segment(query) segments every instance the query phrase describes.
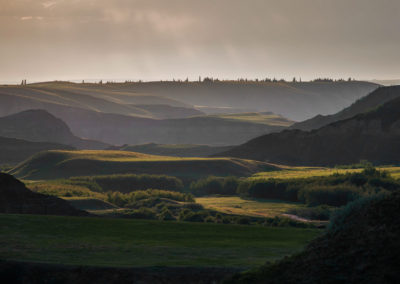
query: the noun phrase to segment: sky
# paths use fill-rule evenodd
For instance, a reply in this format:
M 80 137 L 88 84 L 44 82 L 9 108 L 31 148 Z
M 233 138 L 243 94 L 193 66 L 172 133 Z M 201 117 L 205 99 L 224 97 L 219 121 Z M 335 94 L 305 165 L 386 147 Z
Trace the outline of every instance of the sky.
M 216 77 L 222 79 L 253 78 L 300 78 L 307 80 L 319 77 L 370 79 L 400 79 L 400 0 L 163 0 L 0 0 L 0 82 L 7 82 L 61 80 L 155 80 L 186 79 L 194 80 L 201 76 Z

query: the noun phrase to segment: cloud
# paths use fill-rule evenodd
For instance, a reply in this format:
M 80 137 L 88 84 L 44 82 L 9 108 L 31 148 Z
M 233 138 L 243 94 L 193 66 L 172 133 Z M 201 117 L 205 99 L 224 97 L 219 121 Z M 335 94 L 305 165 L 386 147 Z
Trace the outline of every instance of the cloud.
M 42 6 L 46 9 L 47 9 L 51 8 L 57 4 L 57 2 L 55 1 L 45 1 L 47 2 L 42 2 Z
M 67 77 L 122 77 L 134 76 L 144 79 L 156 79 L 204 75 L 235 78 L 239 76 L 267 77 L 287 77 L 300 76 L 304 78 L 323 77 L 328 76 L 366 78 L 400 77 L 400 0 L 279 0 L 254 0 L 250 1 L 236 0 L 90 0 L 50 0 L 44 1 L 22 0 L 16 1 L 0 0 L 0 38 L 5 39 L 0 46 L 0 78 L 35 75 Z

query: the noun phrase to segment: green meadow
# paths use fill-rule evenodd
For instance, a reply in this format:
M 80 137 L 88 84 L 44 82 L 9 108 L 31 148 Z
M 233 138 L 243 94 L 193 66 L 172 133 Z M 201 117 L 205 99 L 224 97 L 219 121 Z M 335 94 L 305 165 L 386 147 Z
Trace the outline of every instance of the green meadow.
M 297 252 L 312 239 L 320 234 L 320 230 L 313 229 L 285 228 L 254 226 L 210 224 L 201 223 L 157 221 L 145 220 L 46 216 L 26 215 L 14 215 L 0 214 L 0 254 L 2 259 L 63 264 L 76 264 L 100 266 L 183 266 L 212 267 L 229 267 L 252 268 L 261 265 L 268 260 L 278 259 Z

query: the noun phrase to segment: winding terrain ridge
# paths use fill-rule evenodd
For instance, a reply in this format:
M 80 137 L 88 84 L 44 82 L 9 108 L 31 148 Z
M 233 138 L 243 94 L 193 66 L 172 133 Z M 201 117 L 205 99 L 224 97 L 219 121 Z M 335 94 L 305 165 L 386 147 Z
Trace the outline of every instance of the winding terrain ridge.
M 242 158 L 292 165 L 316 165 L 320 166 L 357 163 L 361 160 L 367 160 L 377 164 L 400 164 L 400 98 L 396 98 L 375 109 L 365 113 L 357 115 L 351 118 L 333 123 L 319 129 L 309 132 L 298 130 L 286 130 L 280 133 L 275 133 L 259 137 L 231 150 L 217 155 Z
M 362 97 L 379 86 L 375 84 L 366 82 L 308 82 L 300 83 L 278 82 L 228 82 L 155 82 L 141 83 L 79 84 L 64 82 L 52 82 L 32 84 L 24 86 L 0 86 L 0 116 L 5 116 L 32 109 L 40 109 L 45 110 L 64 121 L 76 136 L 115 145 L 152 143 L 167 144 L 204 144 L 217 146 L 238 145 L 260 135 L 279 131 L 292 124 L 292 120 L 300 120 L 308 118 L 319 113 L 326 114 L 333 113 Z M 265 115 L 266 111 L 271 111 L 277 115 Z M 249 114 L 234 114 L 244 110 Z M 218 114 L 215 116 L 206 116 L 204 114 Z
M 10 171 L 10 173 L 19 178 L 30 179 L 49 179 L 66 178 L 74 176 L 83 176 L 125 173 L 142 174 L 140 173 L 155 174 L 162 174 L 186 178 L 214 175 L 227 176 L 231 175 L 244 176 L 250 175 L 256 172 L 266 171 L 279 168 L 267 163 L 255 161 L 231 158 L 183 158 L 151 155 L 122 151 L 50 151 L 39 153 Z

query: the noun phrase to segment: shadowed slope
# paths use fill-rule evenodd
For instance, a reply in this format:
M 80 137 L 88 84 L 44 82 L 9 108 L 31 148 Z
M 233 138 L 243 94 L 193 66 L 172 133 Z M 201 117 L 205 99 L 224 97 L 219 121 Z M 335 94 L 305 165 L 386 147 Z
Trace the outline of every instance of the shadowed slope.
M 26 188 L 24 184 L 19 181 L 12 176 L 4 173 L 0 173 L 0 213 L 17 214 L 29 214 L 52 215 L 88 216 L 87 212 L 76 209 L 70 205 L 66 201 L 56 197 L 41 194 L 33 192 Z
M 358 114 L 371 110 L 393 99 L 400 97 L 400 86 L 394 86 L 390 87 L 383 87 L 379 88 L 371 93 L 367 96 L 362 98 L 343 110 L 335 114 L 331 115 L 318 115 L 315 117 L 302 122 L 296 123 L 289 128 L 293 129 L 308 130 L 317 129 L 324 126 L 337 121 L 347 119 L 352 117 Z
M 21 139 L 9 138 L 0 137 L 0 164 L 7 165 L 13 165 L 19 163 L 33 155 L 39 152 L 49 150 L 73 150 L 74 147 L 66 145 L 56 143 L 44 142 L 34 142 L 22 140 Z
M 0 136 L 12 138 L 16 138 L 36 142 L 50 142 L 70 145 L 78 148 L 89 149 L 103 149 L 109 145 L 96 141 L 82 139 L 73 135 L 68 126 L 61 120 L 55 117 L 46 111 L 42 110 L 29 110 L 8 116 L 0 118 Z
M 362 160 L 368 160 L 377 164 L 396 164 L 400 162 L 400 98 L 396 98 L 373 111 L 358 115 L 352 118 L 334 123 L 314 131 L 308 132 L 297 130 L 288 130 L 278 133 L 261 136 L 231 150 L 218 155 L 258 160 L 291 165 L 331 165 L 356 163 Z

